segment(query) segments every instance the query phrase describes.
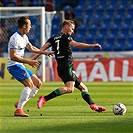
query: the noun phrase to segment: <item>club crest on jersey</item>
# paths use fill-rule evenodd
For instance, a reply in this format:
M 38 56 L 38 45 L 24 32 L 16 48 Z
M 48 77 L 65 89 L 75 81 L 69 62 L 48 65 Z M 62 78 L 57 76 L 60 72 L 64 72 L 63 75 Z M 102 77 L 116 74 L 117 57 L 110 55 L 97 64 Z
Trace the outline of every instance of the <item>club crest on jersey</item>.
M 26 72 L 23 72 L 23 76 L 26 76 Z
M 70 37 L 68 37 L 68 40 L 72 40 L 72 38 Z

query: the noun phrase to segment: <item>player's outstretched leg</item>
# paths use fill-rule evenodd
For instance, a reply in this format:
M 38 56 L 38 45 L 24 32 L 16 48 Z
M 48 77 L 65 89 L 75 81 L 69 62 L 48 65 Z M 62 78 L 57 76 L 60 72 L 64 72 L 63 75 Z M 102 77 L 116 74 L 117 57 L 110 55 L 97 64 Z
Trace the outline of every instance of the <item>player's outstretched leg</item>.
M 38 101 L 37 102 L 38 104 L 37 105 L 39 110 L 46 102 L 46 98 L 45 100 L 44 96 L 40 96 Z
M 38 102 L 37 100 L 38 103 L 37 105 L 38 107 L 39 110 L 46 102 L 47 101 L 56 97 L 62 95 L 59 89 L 57 89 L 55 90 L 49 94 L 45 96 L 40 96 Z
M 106 110 L 103 106 L 99 106 L 95 104 L 91 104 L 90 107 L 91 109 L 96 111 L 99 112 L 104 112 Z
M 99 106 L 95 104 L 94 103 L 90 96 L 88 92 L 82 92 L 82 96 L 85 101 L 89 104 L 91 109 L 96 111 L 99 112 L 103 112 L 107 109 L 103 108 L 105 107 Z

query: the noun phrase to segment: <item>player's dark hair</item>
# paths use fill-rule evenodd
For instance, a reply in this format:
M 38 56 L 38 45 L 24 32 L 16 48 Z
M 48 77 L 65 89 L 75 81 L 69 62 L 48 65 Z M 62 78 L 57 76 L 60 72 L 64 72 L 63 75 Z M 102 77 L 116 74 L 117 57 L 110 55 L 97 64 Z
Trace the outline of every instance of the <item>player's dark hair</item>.
M 27 16 L 25 17 L 20 17 L 18 20 L 18 27 L 20 28 L 24 27 L 22 26 L 28 23 L 27 20 L 28 19 L 30 18 Z
M 64 25 L 69 25 L 70 26 L 72 24 L 76 25 L 75 24 L 73 20 L 66 20 L 62 23 L 62 27 L 66 26 Z

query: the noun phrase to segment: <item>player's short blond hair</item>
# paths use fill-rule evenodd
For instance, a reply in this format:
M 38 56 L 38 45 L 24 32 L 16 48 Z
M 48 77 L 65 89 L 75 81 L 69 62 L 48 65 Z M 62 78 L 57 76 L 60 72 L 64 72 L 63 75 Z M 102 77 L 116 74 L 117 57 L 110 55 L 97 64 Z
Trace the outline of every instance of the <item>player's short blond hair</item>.
M 74 21 L 72 20 L 66 20 L 62 23 L 62 27 L 64 27 L 66 25 L 70 26 L 71 24 L 75 25 Z

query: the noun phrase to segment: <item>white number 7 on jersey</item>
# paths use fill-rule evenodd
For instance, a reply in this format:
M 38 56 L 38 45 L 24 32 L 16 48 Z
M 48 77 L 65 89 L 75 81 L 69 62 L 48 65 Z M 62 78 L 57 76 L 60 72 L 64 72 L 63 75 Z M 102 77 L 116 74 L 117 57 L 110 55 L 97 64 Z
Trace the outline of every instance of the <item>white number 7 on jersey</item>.
M 58 50 L 57 54 L 59 54 L 60 53 L 59 48 L 59 41 L 61 40 L 56 40 L 55 43 L 57 43 L 57 52 Z

